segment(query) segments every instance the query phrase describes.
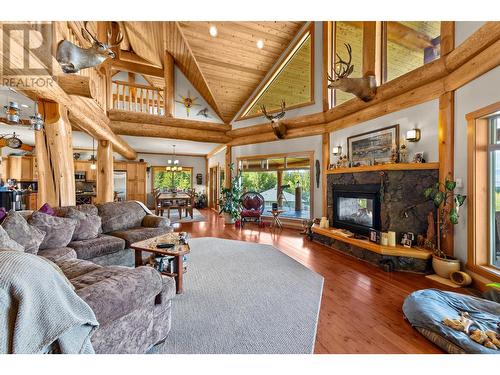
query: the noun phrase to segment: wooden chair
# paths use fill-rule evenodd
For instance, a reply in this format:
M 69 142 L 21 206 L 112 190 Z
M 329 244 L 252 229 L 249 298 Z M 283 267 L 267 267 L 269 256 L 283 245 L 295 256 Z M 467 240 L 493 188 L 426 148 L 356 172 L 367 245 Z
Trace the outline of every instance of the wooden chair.
M 164 207 L 159 199 L 161 192 L 162 191 L 156 190 L 154 191 L 153 192 L 154 201 L 155 213 L 156 215 L 163 216 L 164 211 Z
M 193 190 L 189 192 L 190 198 L 190 199 L 186 207 L 186 216 L 187 218 L 188 214 L 193 218 L 193 212 L 195 204 L 195 193 L 194 188 Z
M 173 209 L 177 209 L 179 214 L 179 219 L 183 218 L 182 217 L 182 210 L 185 206 L 179 203 L 179 201 L 172 201 L 172 203 L 167 206 L 167 217 L 170 218 L 170 210 Z

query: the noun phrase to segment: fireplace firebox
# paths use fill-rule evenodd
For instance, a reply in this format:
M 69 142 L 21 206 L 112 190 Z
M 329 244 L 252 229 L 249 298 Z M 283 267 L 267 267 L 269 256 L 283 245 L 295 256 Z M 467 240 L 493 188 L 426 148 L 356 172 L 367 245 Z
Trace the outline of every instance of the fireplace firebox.
M 331 225 L 336 228 L 342 228 L 361 235 L 368 235 L 370 229 L 381 230 L 381 217 L 380 212 L 381 208 L 380 201 L 380 185 L 376 184 L 357 184 L 355 185 L 333 185 L 333 218 L 331 218 Z

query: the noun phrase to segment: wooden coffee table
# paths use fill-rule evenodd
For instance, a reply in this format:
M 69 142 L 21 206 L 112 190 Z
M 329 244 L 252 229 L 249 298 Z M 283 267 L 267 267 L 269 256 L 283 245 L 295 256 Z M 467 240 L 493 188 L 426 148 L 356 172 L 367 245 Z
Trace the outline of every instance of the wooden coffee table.
M 190 252 L 189 244 L 179 244 L 179 233 L 170 233 L 168 234 L 159 236 L 131 244 L 131 248 L 135 251 L 135 266 L 138 267 L 144 265 L 142 257 L 142 252 L 148 252 L 156 255 L 173 256 L 175 268 L 177 272 L 173 273 L 167 272 L 160 272 L 163 275 L 174 277 L 176 284 L 176 293 L 180 295 L 183 291 L 183 274 L 185 273 L 183 267 L 183 256 Z M 165 242 L 175 243 L 175 247 L 168 249 L 161 249 L 156 247 L 157 244 Z

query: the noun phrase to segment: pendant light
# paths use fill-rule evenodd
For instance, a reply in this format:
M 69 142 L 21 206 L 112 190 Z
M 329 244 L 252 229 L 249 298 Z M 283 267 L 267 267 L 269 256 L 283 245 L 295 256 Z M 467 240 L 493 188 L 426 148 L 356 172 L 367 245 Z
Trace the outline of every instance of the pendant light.
M 35 102 L 34 105 L 34 113 L 30 118 L 31 129 L 36 131 L 40 131 L 44 129 L 44 119 L 43 119 L 41 114 L 37 111 L 38 103 L 39 102 Z
M 93 137 L 93 140 L 92 155 L 90 159 L 92 162 L 91 166 L 90 164 L 90 169 L 92 170 L 96 170 L 97 166 L 96 166 L 95 149 L 95 140 Z
M 19 105 L 18 103 L 13 101 L 9 101 L 8 105 L 5 105 L 4 108 L 6 116 L 8 122 L 15 123 L 19 123 L 20 119 L 20 110 Z

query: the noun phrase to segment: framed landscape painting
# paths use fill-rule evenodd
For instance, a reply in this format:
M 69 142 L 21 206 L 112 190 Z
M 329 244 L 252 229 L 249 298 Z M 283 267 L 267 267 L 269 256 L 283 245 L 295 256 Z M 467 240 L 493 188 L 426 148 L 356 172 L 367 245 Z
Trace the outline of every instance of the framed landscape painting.
M 381 129 L 352 136 L 347 138 L 348 156 L 352 167 L 368 165 L 384 164 L 392 161 L 391 154 L 394 147 L 397 149 L 399 148 L 399 124 L 398 124 Z

